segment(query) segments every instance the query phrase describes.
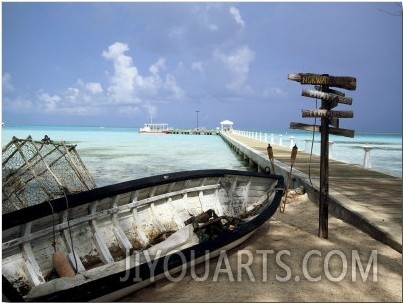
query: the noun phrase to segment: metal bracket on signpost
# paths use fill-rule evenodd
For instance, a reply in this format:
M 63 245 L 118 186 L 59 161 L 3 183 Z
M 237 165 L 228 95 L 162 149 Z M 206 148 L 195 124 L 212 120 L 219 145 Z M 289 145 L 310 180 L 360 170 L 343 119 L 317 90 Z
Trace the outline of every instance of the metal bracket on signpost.
M 339 128 L 339 118 L 353 118 L 353 111 L 331 111 L 340 103 L 352 105 L 352 98 L 345 97 L 344 93 L 328 88 L 331 86 L 351 90 L 356 90 L 356 77 L 337 77 L 326 74 L 321 75 L 315 74 L 306 74 L 300 73 L 298 74 L 289 74 L 287 79 L 299 82 L 302 84 L 310 84 L 315 85 L 316 91 L 310 90 L 303 90 L 302 96 L 314 98 L 319 98 L 322 100 L 320 109 L 302 111 L 302 117 L 314 117 L 321 118 L 321 126 L 291 122 L 290 128 L 295 129 L 309 130 L 316 132 L 320 131 L 321 135 L 320 175 L 319 219 L 319 227 L 318 236 L 322 238 L 328 238 L 328 204 L 329 182 L 329 134 L 340 135 L 350 137 L 354 137 L 354 130 L 343 129 Z

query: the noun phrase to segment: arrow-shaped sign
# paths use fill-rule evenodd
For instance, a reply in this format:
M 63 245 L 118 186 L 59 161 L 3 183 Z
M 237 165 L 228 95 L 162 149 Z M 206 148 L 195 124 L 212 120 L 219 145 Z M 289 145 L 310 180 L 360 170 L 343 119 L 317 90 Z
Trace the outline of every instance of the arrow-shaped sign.
M 290 122 L 290 128 L 292 129 L 296 129 L 308 131 L 321 132 L 321 126 L 294 122 Z M 346 137 L 354 138 L 355 132 L 354 130 L 345 129 L 339 128 L 334 128 L 330 127 L 329 129 L 329 133 L 333 135 L 345 136 Z
M 288 74 L 288 79 L 294 81 L 300 82 L 302 84 L 308 84 L 319 85 L 332 86 L 346 89 L 351 90 L 356 90 L 356 78 L 347 76 L 337 76 L 323 75 L 308 73 L 298 73 L 296 74 Z
M 340 91 L 331 89 L 327 89 L 326 92 L 329 93 L 335 94 L 343 97 L 345 96 L 345 93 L 344 93 Z M 319 91 L 323 91 L 323 89 L 321 85 L 315 85 L 314 88 Z
M 340 96 L 336 94 L 331 93 L 327 93 L 314 90 L 309 90 L 305 89 L 303 90 L 302 91 L 302 96 L 321 99 L 326 101 L 335 102 L 351 105 L 352 103 L 352 98 Z
M 307 117 L 326 118 L 353 118 L 353 111 L 330 111 L 323 109 L 316 109 L 314 110 L 302 110 L 302 117 Z

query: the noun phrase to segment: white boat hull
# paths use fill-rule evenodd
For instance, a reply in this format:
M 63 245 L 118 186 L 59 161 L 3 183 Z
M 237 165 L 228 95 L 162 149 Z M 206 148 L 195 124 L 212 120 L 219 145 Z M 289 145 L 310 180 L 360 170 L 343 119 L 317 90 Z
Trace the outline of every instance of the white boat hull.
M 3 215 L 3 258 L 2 262 L 3 280 L 3 292 L 6 296 L 31 301 L 61 301 L 66 299 L 76 301 L 98 300 L 103 301 L 115 300 L 166 276 L 166 272 L 173 273 L 187 266 L 205 261 L 206 253 L 210 259 L 216 256 L 223 250 L 232 249 L 250 237 L 256 229 L 274 214 L 280 202 L 284 185 L 282 177 L 253 172 L 222 170 L 205 170 L 162 175 L 121 183 L 58 199 L 9 214 Z M 77 272 L 74 277 L 49 277 L 53 270 L 52 256 L 56 250 L 67 256 L 71 265 Z M 209 211 L 213 211 L 205 223 L 188 223 L 198 217 L 206 215 Z

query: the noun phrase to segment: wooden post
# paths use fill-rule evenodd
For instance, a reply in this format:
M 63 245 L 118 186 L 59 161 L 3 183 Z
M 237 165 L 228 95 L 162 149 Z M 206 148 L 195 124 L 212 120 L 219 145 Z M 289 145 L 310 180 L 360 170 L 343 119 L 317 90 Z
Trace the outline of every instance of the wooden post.
M 319 227 L 318 236 L 327 239 L 328 237 L 328 194 L 329 186 L 328 182 L 329 154 L 329 149 L 328 145 L 329 137 L 329 117 L 321 117 L 321 145 L 320 168 L 320 189 L 319 212 Z M 321 105 L 321 109 L 331 110 L 329 103 L 322 99 Z M 330 88 L 327 86 L 322 86 L 322 91 L 325 92 Z

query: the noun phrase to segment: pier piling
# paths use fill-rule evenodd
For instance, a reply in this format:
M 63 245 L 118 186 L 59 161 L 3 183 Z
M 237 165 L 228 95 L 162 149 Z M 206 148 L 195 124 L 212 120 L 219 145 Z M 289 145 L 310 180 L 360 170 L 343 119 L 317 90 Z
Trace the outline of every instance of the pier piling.
M 374 148 L 370 146 L 364 146 L 363 148 L 365 152 L 363 164 L 363 167 L 369 169 L 367 168 L 371 168 L 371 164 L 370 151 Z

